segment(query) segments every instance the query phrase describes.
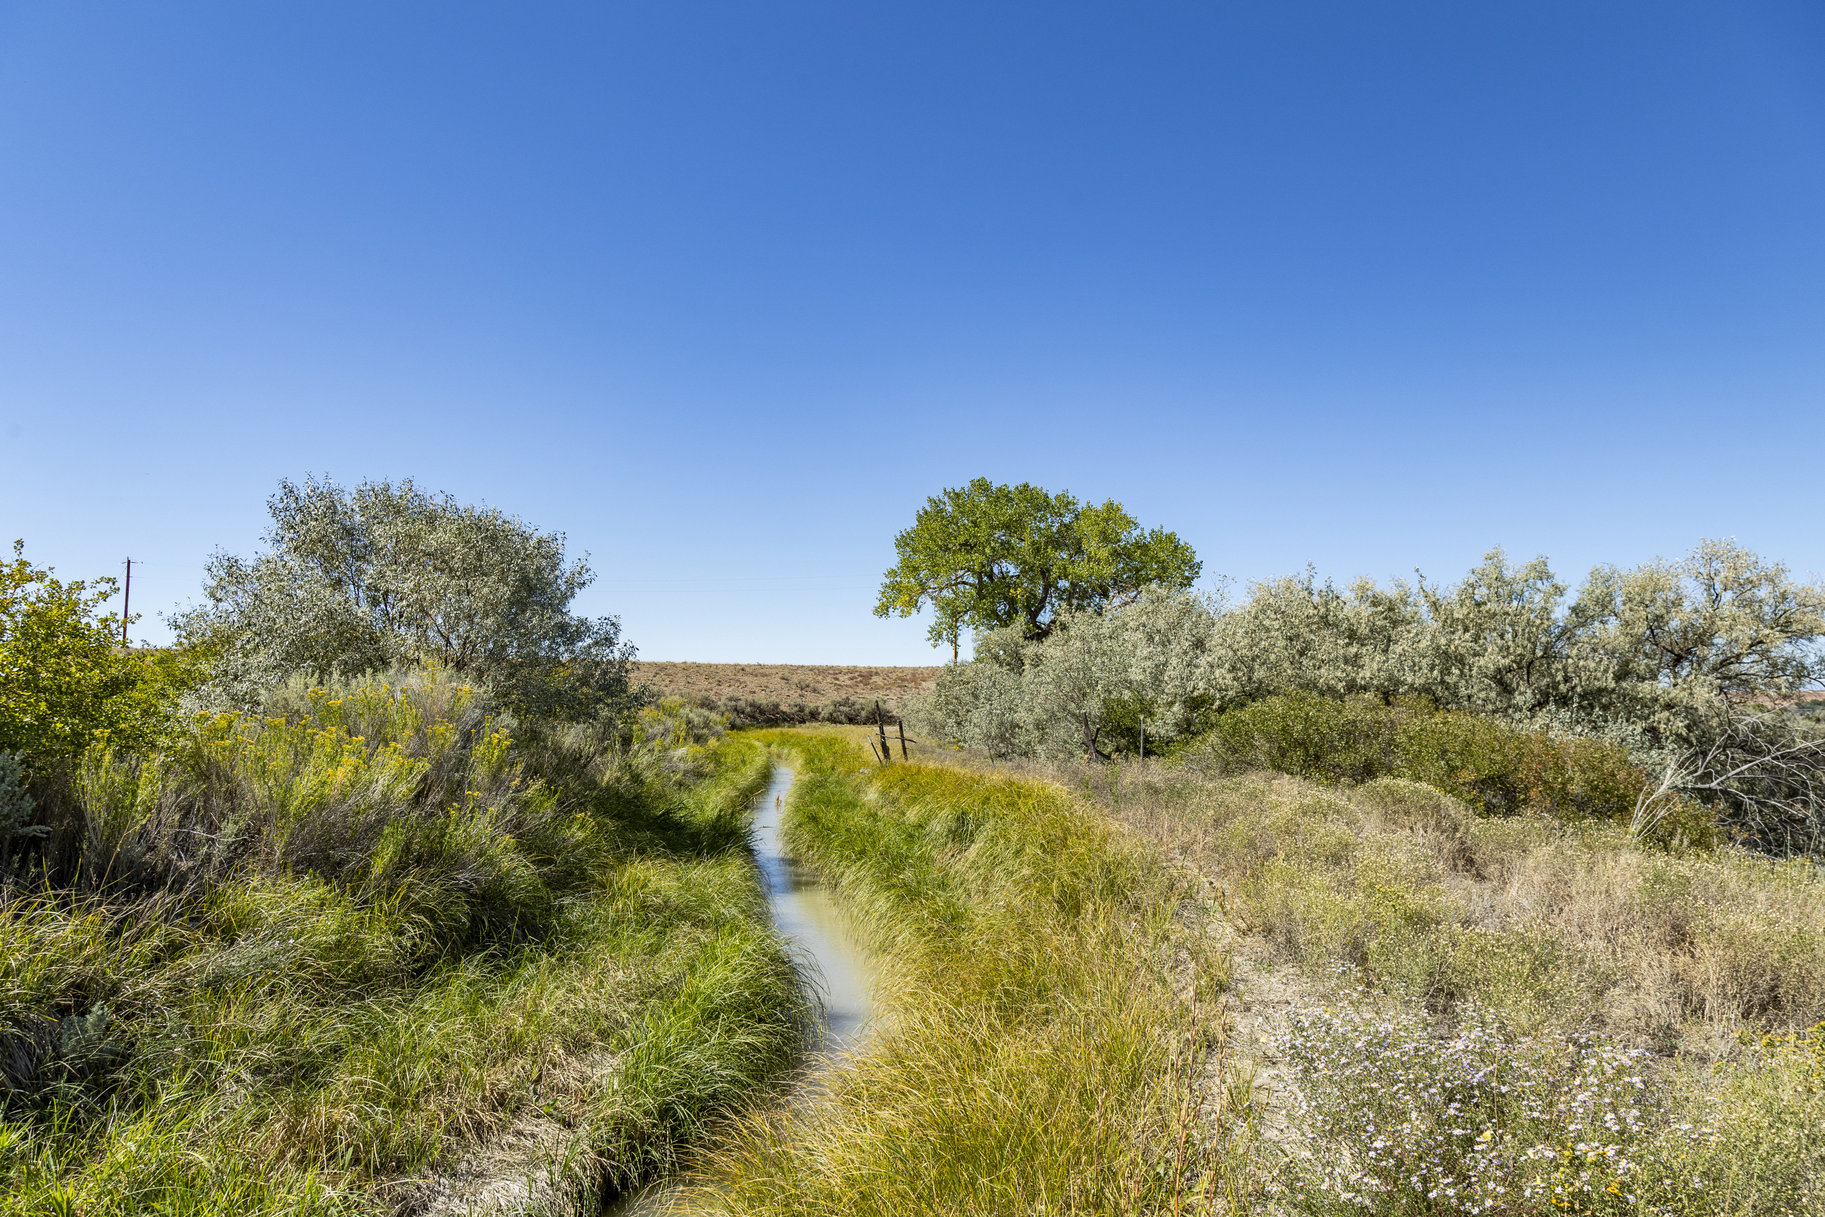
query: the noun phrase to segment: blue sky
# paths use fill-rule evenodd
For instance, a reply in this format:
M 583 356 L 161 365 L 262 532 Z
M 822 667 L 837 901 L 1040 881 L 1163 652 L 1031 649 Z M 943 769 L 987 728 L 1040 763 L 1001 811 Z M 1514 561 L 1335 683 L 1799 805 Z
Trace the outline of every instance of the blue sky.
M 1808 3 L 1364 3 L 413 5 L 409 4 L 0 4 L 0 531 L 67 576 L 108 573 L 135 556 L 135 607 L 154 614 L 195 598 L 209 551 L 256 549 L 267 496 L 281 476 L 405 477 L 564 531 L 600 574 L 580 607 L 618 614 L 648 659 L 933 663 L 920 622 L 878 621 L 868 611 L 894 535 L 928 494 L 980 474 L 1117 500 L 1193 542 L 1211 574 L 1458 575 L 1491 545 L 1550 556 L 1563 574 L 1681 552 L 1702 536 L 1732 536 L 1814 578 L 1825 574 L 1816 459 L 1825 436 L 1825 13 Z

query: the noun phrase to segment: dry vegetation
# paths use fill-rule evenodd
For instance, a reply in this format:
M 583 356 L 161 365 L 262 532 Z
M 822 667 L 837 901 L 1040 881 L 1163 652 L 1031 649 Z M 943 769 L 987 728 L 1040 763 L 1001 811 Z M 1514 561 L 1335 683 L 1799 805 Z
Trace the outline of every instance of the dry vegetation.
M 750 699 L 764 702 L 820 704 L 848 698 L 869 702 L 879 699 L 887 710 L 896 709 L 902 697 L 933 688 L 942 667 L 880 667 L 831 665 L 733 664 L 657 661 L 633 662 L 630 675 L 634 682 L 652 686 L 664 694 L 706 704 L 734 699 Z
M 1227 776 L 1182 765 L 1003 765 L 1054 777 L 1099 803 L 1119 822 L 1204 876 L 1233 933 L 1237 1029 L 1255 1042 L 1269 1144 L 1237 1186 L 1268 1209 L 1356 1213 L 1606 1211 L 1676 1215 L 1825 1212 L 1825 877 L 1811 861 L 1779 861 L 1733 849 L 1673 850 L 1643 846 L 1618 825 L 1562 823 L 1538 814 L 1486 818 L 1431 788 L 1392 778 L 1344 789 L 1273 774 Z

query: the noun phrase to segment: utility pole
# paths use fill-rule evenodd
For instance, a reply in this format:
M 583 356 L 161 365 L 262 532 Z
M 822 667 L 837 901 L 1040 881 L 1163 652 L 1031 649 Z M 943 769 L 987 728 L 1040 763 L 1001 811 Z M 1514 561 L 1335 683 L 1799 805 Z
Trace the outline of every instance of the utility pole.
M 128 629 L 130 602 L 132 558 L 127 558 L 126 563 L 126 576 L 123 594 L 122 629 L 122 648 L 129 646 L 128 635 Z

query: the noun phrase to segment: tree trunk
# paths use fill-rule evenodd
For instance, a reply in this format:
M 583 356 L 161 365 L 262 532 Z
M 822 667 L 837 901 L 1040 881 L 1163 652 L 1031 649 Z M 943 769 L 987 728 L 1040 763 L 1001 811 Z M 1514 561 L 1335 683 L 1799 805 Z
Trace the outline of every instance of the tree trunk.
M 1081 718 L 1085 745 L 1088 759 L 1105 761 L 1110 759 L 1108 755 L 1102 752 L 1097 745 L 1097 732 L 1092 729 L 1087 711 L 1082 711 Z

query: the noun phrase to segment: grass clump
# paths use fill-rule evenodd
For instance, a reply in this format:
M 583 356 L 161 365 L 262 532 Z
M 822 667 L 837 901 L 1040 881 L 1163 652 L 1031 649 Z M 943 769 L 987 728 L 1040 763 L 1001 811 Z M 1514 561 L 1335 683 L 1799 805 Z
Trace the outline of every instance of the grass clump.
M 791 851 L 831 881 L 853 911 L 859 934 L 886 962 L 883 1024 L 867 1050 L 833 1073 L 826 1091 L 790 1109 L 748 1122 L 716 1153 L 685 1208 L 727 1214 L 1109 1213 L 1189 1211 L 1213 1182 L 1198 1125 L 1196 1080 L 1216 1049 L 1199 1019 L 1222 983 L 1223 969 L 1179 919 L 1193 893 L 1147 849 L 1126 839 L 1051 783 L 987 775 L 941 765 L 907 764 L 863 772 L 859 749 L 835 736 L 779 733 L 764 738 L 796 752 L 799 774 L 785 825 Z
M 1816 1180 L 1825 1176 L 1825 1089 L 1818 1025 L 1825 1020 L 1825 877 L 1812 862 L 1775 860 L 1731 847 L 1683 850 L 1644 846 L 1621 824 L 1524 815 L 1486 819 L 1427 785 L 1386 777 L 1346 791 L 1290 777 L 1209 775 L 1184 767 L 1135 765 L 1078 777 L 1121 820 L 1210 877 L 1242 935 L 1250 982 L 1283 990 L 1293 1013 L 1279 1026 L 1280 1102 L 1289 1122 L 1281 1166 L 1260 1166 L 1251 1176 L 1263 1199 L 1309 1213 L 1631 1212 L 1686 1215 L 1825 1212 Z
M 631 754 L 582 727 L 519 727 L 475 691 L 433 670 L 272 694 L 262 714 L 203 717 L 174 747 L 150 756 L 92 749 L 52 814 L 39 850 L 14 858 L 0 924 L 0 1212 L 377 1212 L 461 1207 L 506 1193 L 586 1210 L 601 1196 L 670 1168 L 707 1119 L 743 1102 L 796 1056 L 803 1016 L 792 968 L 771 932 L 743 845 L 742 815 L 769 768 L 763 749 L 740 741 Z

